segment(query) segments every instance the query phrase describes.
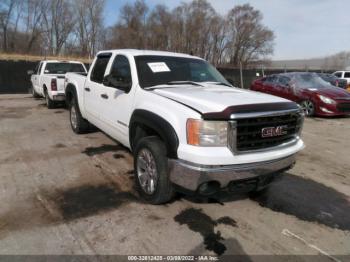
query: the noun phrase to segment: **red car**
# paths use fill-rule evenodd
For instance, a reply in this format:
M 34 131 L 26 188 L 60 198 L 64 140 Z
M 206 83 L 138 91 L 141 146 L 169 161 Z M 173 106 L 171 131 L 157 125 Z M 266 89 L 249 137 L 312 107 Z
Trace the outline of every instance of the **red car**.
M 287 73 L 272 75 L 256 80 L 251 84 L 251 90 L 262 92 L 288 99 L 298 103 L 303 109 L 306 116 L 340 116 L 350 114 L 350 93 L 343 89 L 333 86 L 321 78 L 315 73 L 299 73 Z

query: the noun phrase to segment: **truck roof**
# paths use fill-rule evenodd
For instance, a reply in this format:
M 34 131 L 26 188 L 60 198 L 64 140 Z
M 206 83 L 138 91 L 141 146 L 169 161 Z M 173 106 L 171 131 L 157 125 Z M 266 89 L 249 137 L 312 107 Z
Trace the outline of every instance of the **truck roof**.
M 97 55 L 102 53 L 106 53 L 110 52 L 111 53 L 120 52 L 126 55 L 137 56 L 147 55 L 160 56 L 169 56 L 182 57 L 198 59 L 204 60 L 202 58 L 194 56 L 188 54 L 171 52 L 163 51 L 144 50 L 134 49 L 113 49 L 111 50 L 104 50 L 97 53 Z
M 60 60 L 43 60 L 40 62 L 53 63 L 60 63 L 58 62 L 67 63 L 77 63 L 82 64 L 82 62 L 78 61 L 74 61 Z

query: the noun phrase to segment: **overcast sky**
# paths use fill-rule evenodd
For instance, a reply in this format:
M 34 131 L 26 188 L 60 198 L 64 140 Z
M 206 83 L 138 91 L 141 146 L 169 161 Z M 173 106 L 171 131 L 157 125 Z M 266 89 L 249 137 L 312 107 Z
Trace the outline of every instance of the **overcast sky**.
M 320 57 L 334 54 L 341 51 L 350 51 L 350 0 L 208 0 L 219 14 L 226 14 L 228 10 L 239 4 L 249 3 L 262 12 L 264 17 L 263 23 L 274 31 L 276 37 L 275 42 L 275 51 L 272 59 L 299 59 Z M 133 0 L 107 0 L 107 5 L 105 11 L 106 16 L 105 23 L 110 26 L 117 21 L 120 7 L 129 2 L 133 2 Z M 151 7 L 157 4 L 166 4 L 170 9 L 182 2 L 190 2 L 190 0 L 144 0 Z

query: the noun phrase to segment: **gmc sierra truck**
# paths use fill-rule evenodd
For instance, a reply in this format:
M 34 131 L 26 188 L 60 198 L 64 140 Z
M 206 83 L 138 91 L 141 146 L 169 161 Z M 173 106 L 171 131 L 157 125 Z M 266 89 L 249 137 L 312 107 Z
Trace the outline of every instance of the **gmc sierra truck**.
M 225 79 L 212 65 L 200 58 L 184 54 L 166 52 L 133 50 L 112 50 L 99 52 L 93 62 L 87 76 L 71 73 L 66 74 L 66 98 L 69 104 L 71 128 L 78 134 L 88 132 L 89 122 L 131 150 L 134 156 L 134 170 L 136 187 L 141 197 L 154 205 L 168 202 L 176 191 L 209 195 L 225 189 L 233 192 L 243 190 L 258 191 L 266 187 L 279 174 L 292 167 L 295 162 L 295 154 L 305 147 L 300 137 L 304 116 L 298 105 L 282 98 L 233 87 Z
M 44 97 L 48 108 L 50 109 L 55 107 L 56 102 L 61 101 L 65 101 L 64 81 L 66 72 L 74 72 L 86 75 L 87 71 L 83 63 L 75 61 L 64 61 L 49 60 L 45 61 L 41 61 L 37 67 L 34 71 L 30 70 L 27 72 L 31 77 L 31 92 L 34 98 Z

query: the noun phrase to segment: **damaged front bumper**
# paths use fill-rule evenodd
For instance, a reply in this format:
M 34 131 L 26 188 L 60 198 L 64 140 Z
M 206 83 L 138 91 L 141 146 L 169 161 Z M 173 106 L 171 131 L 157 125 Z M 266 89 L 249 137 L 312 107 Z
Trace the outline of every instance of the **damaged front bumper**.
M 291 168 L 295 162 L 295 154 L 287 157 L 269 161 L 255 163 L 220 166 L 210 166 L 198 165 L 184 161 L 173 159 L 169 160 L 170 180 L 176 185 L 184 189 L 191 191 L 197 191 L 201 185 L 209 183 L 216 184 L 219 189 L 232 188 L 240 181 L 249 181 L 253 182 L 256 181 L 255 189 L 259 188 L 259 182 L 264 181 L 267 183 L 273 175 L 278 174 Z

